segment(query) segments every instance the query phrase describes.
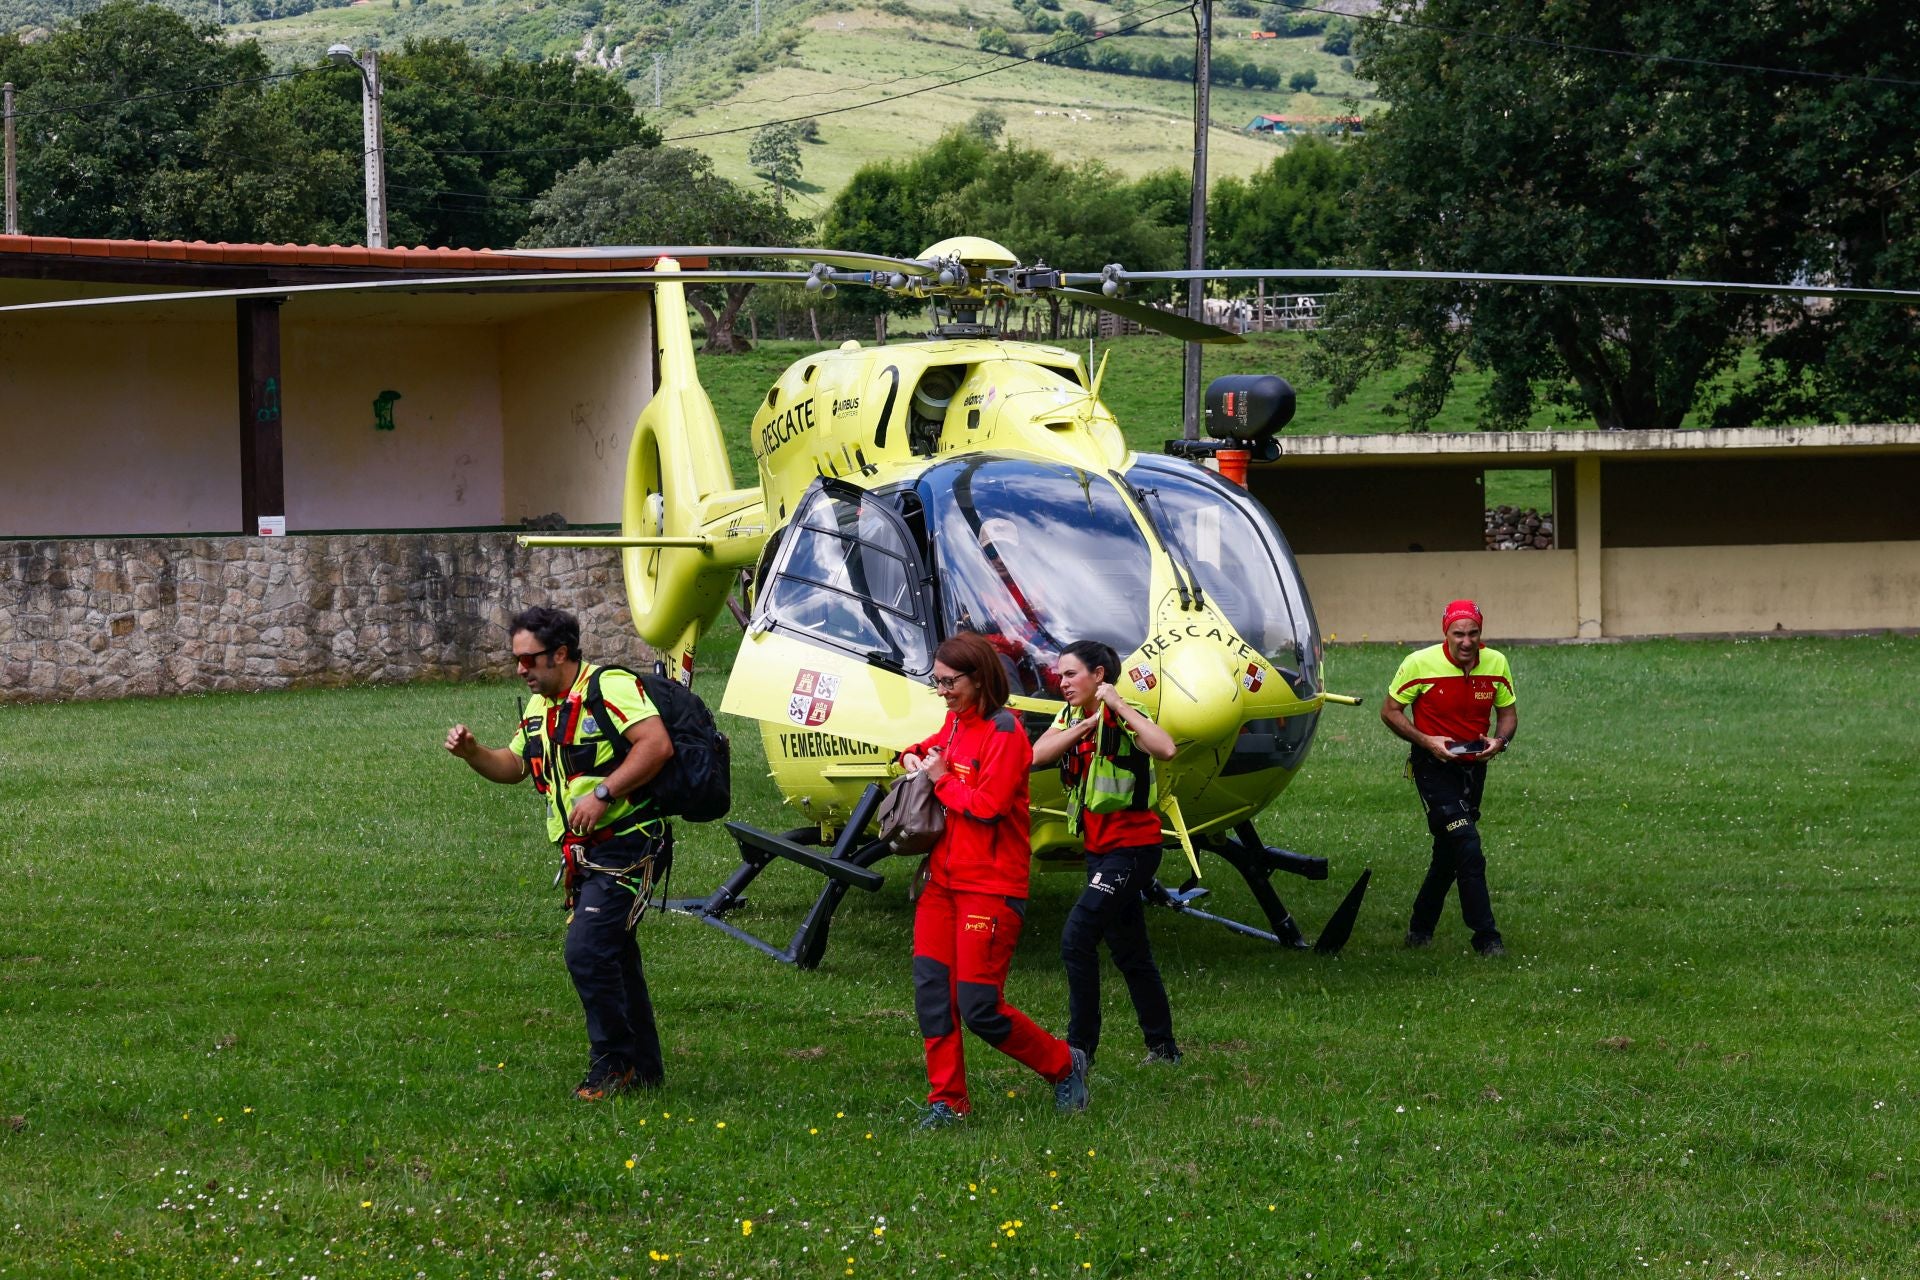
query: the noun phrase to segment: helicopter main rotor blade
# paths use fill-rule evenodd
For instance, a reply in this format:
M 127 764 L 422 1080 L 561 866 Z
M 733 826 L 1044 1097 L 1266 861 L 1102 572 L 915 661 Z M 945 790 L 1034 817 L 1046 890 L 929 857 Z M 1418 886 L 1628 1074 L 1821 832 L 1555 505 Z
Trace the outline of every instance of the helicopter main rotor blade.
M 1186 341 L 1210 343 L 1241 343 L 1246 340 L 1237 333 L 1176 313 L 1163 311 L 1142 303 L 1107 297 L 1102 294 L 1067 288 L 1054 288 L 1043 291 L 1049 294 L 1115 314 L 1155 331 Z
M 882 268 L 905 275 L 931 276 L 938 266 L 923 261 L 862 252 L 785 247 L 721 246 L 576 246 L 560 248 L 501 250 L 506 255 L 580 259 L 641 257 L 650 258 L 730 258 L 787 259 L 824 264 L 841 270 L 862 271 Z
M 1723 281 L 1504 273 L 1338 268 L 1236 269 L 1157 271 L 1120 271 L 1111 276 L 1076 273 L 1062 275 L 1069 284 L 1099 284 L 1110 278 L 1125 282 L 1168 282 L 1198 279 L 1237 280 L 1364 280 L 1637 289 L 1677 292 L 1713 292 L 1743 295 L 1920 302 L 1920 290 Z
M 397 290 L 423 292 L 454 291 L 483 292 L 498 288 L 552 287 L 594 283 L 639 284 L 670 282 L 685 284 L 720 283 L 805 283 L 810 273 L 790 271 L 679 271 L 624 270 L 600 272 L 548 272 L 483 276 L 427 277 L 149 293 L 53 300 L 0 306 L 0 313 L 66 310 L 81 308 L 244 298 L 280 298 L 307 294 L 364 293 Z

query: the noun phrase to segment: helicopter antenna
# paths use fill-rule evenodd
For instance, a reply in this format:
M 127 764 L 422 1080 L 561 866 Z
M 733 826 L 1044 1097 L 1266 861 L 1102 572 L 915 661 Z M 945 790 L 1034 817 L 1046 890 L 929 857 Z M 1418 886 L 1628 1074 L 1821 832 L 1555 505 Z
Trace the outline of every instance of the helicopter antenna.
M 1103 352 L 1090 389 L 1088 393 L 1091 400 L 1097 403 L 1108 359 L 1111 354 L 1111 347 L 1105 352 Z

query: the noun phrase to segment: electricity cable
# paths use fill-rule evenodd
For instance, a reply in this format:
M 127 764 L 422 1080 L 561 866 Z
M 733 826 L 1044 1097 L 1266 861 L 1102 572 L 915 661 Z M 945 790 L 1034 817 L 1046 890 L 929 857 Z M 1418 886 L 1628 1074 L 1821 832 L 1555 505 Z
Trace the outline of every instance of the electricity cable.
M 74 114 L 116 106 L 217 91 L 229 88 L 283 80 L 334 71 L 334 67 L 328 66 L 262 75 L 221 82 L 212 82 L 175 89 L 94 101 L 85 103 L 37 107 L 13 111 L 13 119 L 18 120 L 44 115 Z

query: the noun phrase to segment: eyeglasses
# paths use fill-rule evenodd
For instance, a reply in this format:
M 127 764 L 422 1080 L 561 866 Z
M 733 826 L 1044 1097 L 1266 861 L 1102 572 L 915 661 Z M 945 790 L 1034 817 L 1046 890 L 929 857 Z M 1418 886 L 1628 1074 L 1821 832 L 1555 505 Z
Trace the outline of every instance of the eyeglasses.
M 943 692 L 951 691 L 959 680 L 969 678 L 970 674 L 965 672 L 950 676 L 934 676 L 931 681 L 932 686 L 937 690 Z
M 511 655 L 517 668 L 524 669 L 530 669 L 536 666 L 539 658 L 548 655 L 555 651 L 552 647 L 529 653 L 515 653 Z

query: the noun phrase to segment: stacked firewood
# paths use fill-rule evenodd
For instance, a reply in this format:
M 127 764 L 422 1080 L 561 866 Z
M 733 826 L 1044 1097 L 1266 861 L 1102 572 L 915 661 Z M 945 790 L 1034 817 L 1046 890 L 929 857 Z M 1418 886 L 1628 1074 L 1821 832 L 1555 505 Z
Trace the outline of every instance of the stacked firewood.
M 1543 515 L 1535 509 L 1501 505 L 1484 511 L 1485 547 L 1490 550 L 1545 550 L 1554 547 L 1554 529 L 1552 513 Z

